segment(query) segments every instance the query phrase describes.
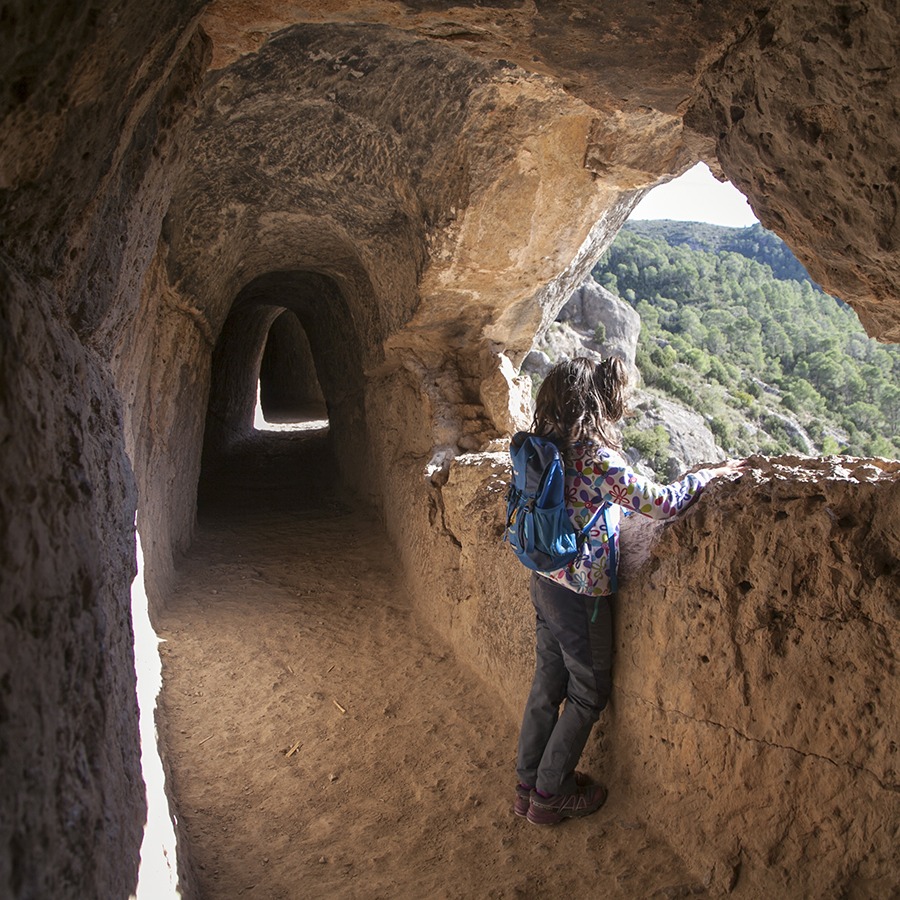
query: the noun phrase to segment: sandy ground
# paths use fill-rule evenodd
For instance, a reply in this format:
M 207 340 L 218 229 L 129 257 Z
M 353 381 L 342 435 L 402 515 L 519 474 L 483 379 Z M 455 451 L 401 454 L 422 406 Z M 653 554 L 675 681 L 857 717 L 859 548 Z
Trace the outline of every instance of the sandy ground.
M 189 557 L 180 565 L 178 586 L 160 622 L 164 683 L 159 717 L 197 894 L 203 900 L 237 898 L 346 898 L 679 897 L 703 891 L 670 849 L 633 820 L 613 784 L 608 805 L 592 817 L 549 828 L 534 826 L 512 815 L 516 726 L 500 703 L 413 614 L 382 529 L 370 514 L 355 514 L 329 500 L 327 469 L 315 435 L 265 434 L 201 484 L 201 526 Z

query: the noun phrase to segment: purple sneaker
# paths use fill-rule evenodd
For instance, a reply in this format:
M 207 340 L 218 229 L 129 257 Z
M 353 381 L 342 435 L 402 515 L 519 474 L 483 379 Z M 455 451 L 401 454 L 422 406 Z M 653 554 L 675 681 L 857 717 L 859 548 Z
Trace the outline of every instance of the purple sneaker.
M 591 785 L 581 788 L 574 794 L 559 794 L 545 799 L 535 792 L 531 794 L 530 803 L 526 816 L 530 823 L 538 825 L 554 825 L 566 818 L 581 817 L 595 813 L 603 804 L 607 797 L 607 790 L 601 785 Z
M 530 804 L 532 789 L 517 783 L 516 790 L 516 797 L 513 808 L 514 814 L 519 817 L 526 818 L 528 814 Z M 586 787 L 594 783 L 589 775 L 577 770 L 574 774 L 575 783 L 580 788 Z
M 527 817 L 530 803 L 531 789 L 517 783 L 516 790 L 516 797 L 513 807 L 513 811 L 516 816 L 523 817 Z

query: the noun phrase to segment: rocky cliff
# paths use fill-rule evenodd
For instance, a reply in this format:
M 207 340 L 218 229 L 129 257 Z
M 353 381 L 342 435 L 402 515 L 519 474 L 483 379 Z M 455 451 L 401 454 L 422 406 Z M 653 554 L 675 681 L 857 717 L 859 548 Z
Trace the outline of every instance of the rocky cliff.
M 641 389 L 642 379 L 635 360 L 641 325 L 640 316 L 629 304 L 589 278 L 569 299 L 560 311 L 556 322 L 536 338 L 534 348 L 523 362 L 522 371 L 532 377 L 534 383 L 544 378 L 554 362 L 566 357 L 583 356 L 599 359 L 612 354 L 621 358 L 628 368 L 630 386 L 628 428 L 642 430 L 662 427 L 668 436 L 668 443 L 658 463 L 659 475 L 655 475 L 641 450 L 630 445 L 626 437 L 624 448 L 634 463 L 645 468 L 648 475 L 670 481 L 679 477 L 687 470 L 725 458 L 727 454 L 719 447 L 703 416 L 657 393 L 651 394 Z

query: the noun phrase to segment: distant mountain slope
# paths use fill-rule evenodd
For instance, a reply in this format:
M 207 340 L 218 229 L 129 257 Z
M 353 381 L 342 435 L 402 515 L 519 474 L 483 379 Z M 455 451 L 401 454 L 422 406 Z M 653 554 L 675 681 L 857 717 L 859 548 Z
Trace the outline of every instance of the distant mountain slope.
M 776 235 L 759 224 L 742 228 L 726 227 L 700 223 L 669 220 L 627 221 L 623 230 L 655 240 L 663 240 L 671 246 L 683 245 L 691 249 L 716 253 L 725 251 L 737 253 L 761 264 L 768 265 L 776 278 L 784 280 L 808 281 L 814 284 L 805 269 L 787 245 Z
M 799 453 L 900 457 L 900 347 L 869 340 L 852 310 L 814 286 L 784 243 L 759 226 L 738 229 L 684 222 L 628 222 L 592 273 L 596 281 L 635 307 L 643 322 L 636 360 L 649 394 L 676 401 L 702 415 L 722 448 L 731 455 Z M 655 452 L 657 471 L 667 451 L 659 431 L 655 432 L 654 446 L 640 449 Z M 647 444 L 651 437 L 633 425 L 632 441 Z

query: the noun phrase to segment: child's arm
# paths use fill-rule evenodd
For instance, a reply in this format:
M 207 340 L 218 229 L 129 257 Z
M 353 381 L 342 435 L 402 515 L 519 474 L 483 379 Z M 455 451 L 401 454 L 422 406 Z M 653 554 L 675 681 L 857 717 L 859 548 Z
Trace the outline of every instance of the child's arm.
M 654 519 L 665 519 L 676 515 L 689 506 L 699 495 L 703 488 L 713 477 L 738 471 L 735 463 L 728 463 L 709 469 L 702 469 L 668 485 L 661 485 L 639 474 L 618 454 L 602 448 L 594 457 L 597 473 L 594 484 L 603 497 L 630 511 L 640 513 Z

